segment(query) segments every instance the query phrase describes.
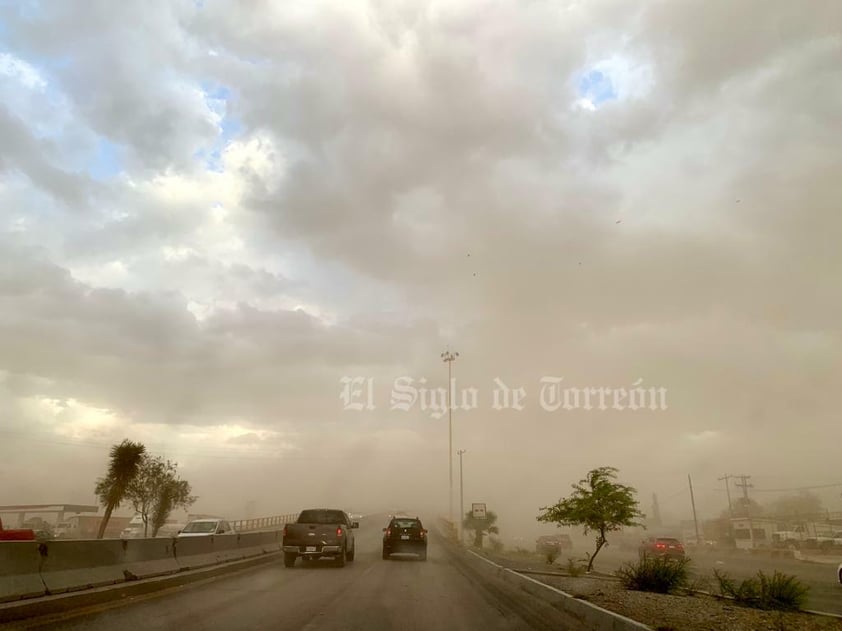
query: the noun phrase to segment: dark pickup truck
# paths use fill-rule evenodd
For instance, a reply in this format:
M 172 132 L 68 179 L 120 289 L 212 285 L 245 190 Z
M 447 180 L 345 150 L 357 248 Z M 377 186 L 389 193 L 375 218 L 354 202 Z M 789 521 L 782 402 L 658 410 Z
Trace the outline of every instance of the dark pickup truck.
M 297 558 L 300 557 L 306 562 L 328 557 L 334 559 L 339 567 L 344 567 L 347 561 L 353 561 L 355 556 L 355 540 L 353 530 L 359 527 L 358 521 L 353 523 L 345 511 L 333 509 L 309 509 L 301 512 L 296 522 L 285 526 L 283 532 L 284 567 L 293 567 Z

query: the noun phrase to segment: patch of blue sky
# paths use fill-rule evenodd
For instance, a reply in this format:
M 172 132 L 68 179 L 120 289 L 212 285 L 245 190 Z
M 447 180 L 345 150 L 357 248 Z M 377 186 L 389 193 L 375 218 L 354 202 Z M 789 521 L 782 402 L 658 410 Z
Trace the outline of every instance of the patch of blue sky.
M 222 131 L 215 142 L 212 147 L 196 152 L 195 157 L 203 161 L 207 170 L 218 172 L 222 172 L 222 153 L 229 143 L 240 135 L 244 129 L 242 122 L 233 117 L 227 116 L 221 120 L 220 126 Z
M 228 101 L 232 96 L 232 91 L 229 87 L 210 80 L 202 80 L 198 83 L 201 89 L 207 99 Z
M 97 142 L 94 153 L 88 161 L 85 169 L 91 177 L 97 180 L 102 181 L 112 178 L 120 174 L 123 170 L 123 151 L 120 146 L 104 137 L 100 137 Z
M 585 99 L 593 105 L 597 106 L 608 101 L 615 100 L 618 98 L 618 93 L 609 75 L 597 69 L 591 69 L 582 75 L 579 79 L 577 90 L 580 98 Z
M 195 158 L 204 162 L 206 169 L 218 172 L 222 170 L 222 153 L 227 145 L 234 139 L 241 135 L 244 129 L 242 121 L 229 113 L 229 102 L 234 98 L 232 89 L 227 86 L 211 81 L 201 81 L 200 86 L 204 94 L 208 107 L 220 117 L 219 124 L 220 132 L 212 146 L 201 149 L 194 154 Z

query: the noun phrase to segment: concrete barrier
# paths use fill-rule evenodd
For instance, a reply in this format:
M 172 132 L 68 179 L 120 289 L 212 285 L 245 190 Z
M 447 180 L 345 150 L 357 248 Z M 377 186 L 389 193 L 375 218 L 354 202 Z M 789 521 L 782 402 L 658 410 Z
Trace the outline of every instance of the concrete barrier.
M 240 535 L 239 546 L 244 558 L 248 558 L 274 552 L 279 552 L 280 548 L 277 537 L 277 532 L 273 531 L 264 531 L 244 534 Z
M 532 578 L 499 565 L 472 551 L 460 549 L 454 546 L 451 552 L 461 555 L 473 571 L 499 579 L 539 599 L 576 620 L 581 626 L 577 628 L 593 631 L 652 631 L 648 626 L 580 599 L 576 599 L 572 595 Z
M 48 594 L 55 594 L 118 583 L 127 580 L 124 571 L 124 556 L 123 540 L 80 540 L 78 541 L 52 541 L 42 544 L 43 558 L 41 569 L 41 576 Z
M 278 530 L 264 533 L 261 533 L 263 537 L 260 544 L 264 553 L 272 553 L 282 551 L 282 531 Z
M 200 537 L 186 537 L 176 539 L 174 543 L 175 555 L 176 562 L 180 570 L 186 570 L 206 567 L 217 563 L 216 557 L 213 550 L 213 541 L 211 536 L 204 536 Z
M 240 560 L 244 558 L 244 553 L 240 546 L 240 538 L 248 535 L 226 534 L 221 535 L 215 535 L 211 537 L 213 553 L 216 563 L 222 563 L 232 561 Z
M 133 580 L 175 573 L 179 571 L 179 566 L 175 558 L 174 539 L 166 538 L 158 538 L 154 539 L 133 539 L 124 541 L 124 574 L 127 580 Z
M 6 602 L 45 595 L 46 589 L 40 577 L 40 568 L 42 560 L 38 542 L 20 542 L 11 541 L 0 543 L 0 602 Z
M 583 624 L 582 628 L 597 631 L 637 631 L 652 630 L 648 626 L 611 611 L 604 609 L 586 601 L 575 598 L 571 595 L 558 589 L 512 570 L 506 569 L 502 574 L 503 580 L 519 587 L 523 590 L 545 601 L 550 603 L 574 617 Z

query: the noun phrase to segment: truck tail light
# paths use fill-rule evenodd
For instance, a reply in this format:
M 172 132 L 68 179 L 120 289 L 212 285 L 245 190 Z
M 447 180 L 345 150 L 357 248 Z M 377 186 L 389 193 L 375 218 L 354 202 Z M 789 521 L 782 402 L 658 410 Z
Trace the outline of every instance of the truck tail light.
M 336 533 L 337 537 L 341 537 L 343 535 L 343 531 L 341 527 L 338 527 Z
M 423 529 L 422 529 L 420 533 L 420 536 L 423 538 L 425 538 L 427 534 L 427 530 Z
M 386 531 L 386 537 L 389 538 L 391 537 L 391 531 L 392 530 L 388 529 Z

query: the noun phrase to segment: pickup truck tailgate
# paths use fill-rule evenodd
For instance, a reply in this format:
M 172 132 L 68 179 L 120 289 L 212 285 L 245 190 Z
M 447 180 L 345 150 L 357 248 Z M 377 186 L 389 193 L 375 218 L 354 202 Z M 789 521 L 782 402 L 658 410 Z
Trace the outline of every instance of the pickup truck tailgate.
M 300 553 L 319 553 L 326 547 L 333 549 L 341 544 L 345 536 L 344 528 L 337 525 L 309 524 L 288 524 L 284 539 L 284 548 L 296 546 Z

